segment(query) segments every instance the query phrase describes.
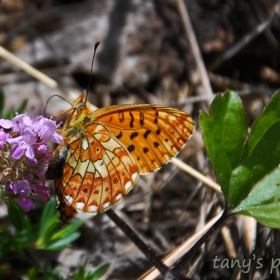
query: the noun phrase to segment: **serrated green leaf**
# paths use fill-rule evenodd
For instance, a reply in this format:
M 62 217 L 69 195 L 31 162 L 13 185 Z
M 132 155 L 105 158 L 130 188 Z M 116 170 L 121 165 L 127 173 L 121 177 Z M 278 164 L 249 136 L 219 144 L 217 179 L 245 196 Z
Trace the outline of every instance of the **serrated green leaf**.
M 220 182 L 222 190 L 225 196 L 226 201 L 228 201 L 229 193 L 229 184 L 232 172 L 239 163 L 243 146 L 247 135 L 247 121 L 245 112 L 240 99 L 233 91 L 227 91 L 223 96 L 218 94 L 211 105 L 209 115 L 201 111 L 200 118 L 200 124 L 203 134 L 204 143 L 210 160 L 214 170 Z
M 13 225 L 18 231 L 22 231 L 25 229 L 24 216 L 25 214 L 21 207 L 16 203 L 11 201 L 8 201 L 7 204 L 8 212 L 8 216 L 10 220 Z
M 253 126 L 250 134 L 244 148 L 239 165 L 233 170 L 230 182 L 230 190 L 228 202 L 230 210 L 236 208 L 249 194 L 253 188 L 278 167 L 280 160 L 280 92 L 277 92 L 272 98 L 270 102 L 265 109 L 263 113 L 256 121 Z M 269 189 L 271 186 L 267 186 Z
M 252 190 L 246 198 L 242 201 L 240 205 L 233 210 L 233 212 L 246 215 L 253 217 L 261 223 L 266 226 L 276 228 L 280 228 L 280 215 L 279 217 L 280 209 L 280 168 L 278 167 L 269 174 L 270 175 L 265 176 Z

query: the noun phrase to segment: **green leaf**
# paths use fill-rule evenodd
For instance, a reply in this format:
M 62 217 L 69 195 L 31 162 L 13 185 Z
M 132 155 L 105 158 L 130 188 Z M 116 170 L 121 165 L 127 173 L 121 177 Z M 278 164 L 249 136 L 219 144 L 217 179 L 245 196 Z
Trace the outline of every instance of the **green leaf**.
M 74 274 L 73 280 L 84 280 L 85 278 L 85 268 L 86 262 L 82 265 L 81 265 L 75 275 Z
M 63 249 L 68 246 L 68 244 L 74 241 L 78 238 L 79 238 L 80 234 L 81 233 L 76 232 L 62 239 L 59 239 L 55 241 L 48 243 L 50 244 L 46 244 L 40 249 L 51 250 L 59 250 Z
M 40 249 L 41 249 L 42 246 L 46 246 L 43 244 L 46 244 L 52 241 L 53 240 L 53 236 L 56 232 L 58 229 L 60 225 L 59 218 L 57 214 L 54 215 L 56 216 L 53 216 L 52 220 L 49 221 L 49 223 L 47 223 L 46 231 L 42 232 L 42 235 L 39 235 L 39 237 L 36 243 L 37 248 Z
M 1 245 L 0 243 L 0 259 L 4 257 L 4 256 L 12 250 L 13 246 L 13 241 L 11 240 L 6 241 L 5 239 L 5 243 L 4 241 Z
M 28 101 L 29 100 L 25 99 L 24 100 L 16 110 L 17 113 L 18 111 L 18 114 L 22 114 L 25 113 Z
M 15 111 L 16 112 L 19 114 L 21 114 L 25 113 L 27 105 L 27 101 L 28 102 L 26 98 L 21 104 Z M 6 119 L 11 119 L 11 110 L 9 109 L 4 113 L 3 114 L 3 118 Z
M 244 148 L 239 164 L 232 173 L 232 176 L 230 182 L 230 192 L 228 201 L 229 205 L 229 209 L 233 209 L 247 197 L 253 188 L 268 176 L 277 171 L 276 168 L 279 166 L 280 160 L 280 92 L 277 92 L 272 98 L 270 102 L 265 109 L 263 113 L 256 121 L 253 126 L 250 134 Z M 267 189 L 272 188 L 274 186 L 268 185 Z M 264 193 L 259 193 L 260 197 L 266 194 Z M 274 199 L 273 195 L 270 199 Z M 276 192 L 274 195 L 277 196 Z
M 76 231 L 84 222 L 83 220 L 77 220 L 71 224 L 66 226 L 62 229 L 53 235 L 52 238 L 53 240 L 59 238 L 64 238 Z
M 234 212 L 254 217 L 256 219 L 261 223 L 266 226 L 276 228 L 280 228 L 280 219 L 279 215 L 280 211 L 280 169 L 279 167 L 274 170 L 267 176 L 262 179 L 252 190 L 246 198 L 246 199 L 242 201 L 240 205 L 233 210 Z
M 56 203 L 54 198 L 52 198 L 50 202 L 46 203 L 46 205 L 43 212 L 40 223 L 40 230 L 39 237 L 40 239 L 44 239 L 44 238 L 48 231 L 49 233 L 50 223 L 51 221 L 56 214 L 55 211 L 55 205 Z M 53 222 L 55 222 L 54 220 Z
M 228 92 L 223 96 L 217 96 L 211 106 L 209 117 L 205 113 L 201 113 L 200 120 L 201 125 L 206 148 L 211 162 L 221 185 L 226 201 L 228 210 L 241 214 L 248 215 L 253 217 L 265 225 L 272 227 L 280 227 L 280 169 L 279 167 L 280 161 L 280 91 L 274 95 L 261 116 L 257 119 L 252 128 L 247 140 L 244 144 L 247 129 L 245 116 L 242 105 L 237 98 L 232 92 Z
M 109 269 L 111 264 L 110 263 L 107 263 L 103 264 L 96 269 L 90 276 L 91 277 L 86 279 L 88 280 L 97 280 L 101 278 Z
M 234 92 L 228 90 L 223 96 L 218 94 L 211 105 L 209 115 L 203 112 L 200 113 L 200 124 L 203 134 L 204 143 L 210 160 L 214 170 L 220 182 L 222 190 L 225 196 L 227 202 L 229 199 L 229 184 L 232 172 L 239 163 L 243 146 L 246 138 L 247 130 L 247 121 L 245 112 L 240 99 Z
M 9 218 L 14 227 L 19 231 L 23 231 L 25 229 L 24 216 L 25 214 L 21 207 L 16 203 L 11 201 L 7 201 L 8 215 Z
M 102 264 L 102 265 L 98 267 L 95 271 L 86 273 L 85 271 L 85 267 L 86 263 L 85 263 L 81 266 L 80 266 L 77 272 L 72 279 L 75 280 L 97 280 L 101 278 L 108 270 L 111 264 L 109 263 Z

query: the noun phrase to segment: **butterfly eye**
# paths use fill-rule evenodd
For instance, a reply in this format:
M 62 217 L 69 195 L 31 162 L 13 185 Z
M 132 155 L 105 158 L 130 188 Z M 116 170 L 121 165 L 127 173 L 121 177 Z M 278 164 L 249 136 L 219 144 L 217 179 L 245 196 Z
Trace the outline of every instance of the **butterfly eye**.
M 85 107 L 85 103 L 79 103 L 78 105 L 77 103 L 76 110 L 77 110 L 81 108 L 81 107 Z

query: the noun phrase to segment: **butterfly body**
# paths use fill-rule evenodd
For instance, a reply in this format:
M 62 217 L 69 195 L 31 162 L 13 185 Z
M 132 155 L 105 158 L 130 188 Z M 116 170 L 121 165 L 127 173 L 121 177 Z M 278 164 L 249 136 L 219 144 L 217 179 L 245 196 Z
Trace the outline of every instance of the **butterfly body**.
M 63 141 L 54 152 L 46 174 L 46 179 L 55 179 L 56 193 L 62 206 L 69 206 L 74 210 L 96 213 L 100 211 L 104 211 L 123 198 L 132 188 L 137 181 L 140 174 L 146 174 L 158 169 L 176 155 L 190 137 L 194 129 L 194 122 L 188 114 L 175 109 L 157 105 L 134 104 L 130 105 L 116 105 L 102 108 L 91 112 L 83 100 L 82 94 L 73 106 L 73 111 L 64 124 L 58 132 L 63 136 Z M 62 209 L 68 216 L 72 215 L 72 209 Z

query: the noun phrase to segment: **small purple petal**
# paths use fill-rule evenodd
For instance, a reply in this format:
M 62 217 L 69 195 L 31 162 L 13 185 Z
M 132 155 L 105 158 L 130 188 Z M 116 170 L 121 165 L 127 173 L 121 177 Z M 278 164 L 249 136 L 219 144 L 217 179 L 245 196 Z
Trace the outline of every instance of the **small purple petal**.
M 62 136 L 55 132 L 52 136 L 51 138 L 54 143 L 60 144 L 62 142 L 63 138 Z
M 34 179 L 34 175 L 31 173 L 29 173 L 25 175 L 25 179 L 30 182 L 31 181 Z
M 0 126 L 6 129 L 10 129 L 12 126 L 12 121 L 11 120 L 1 119 L 0 120 Z
M 47 141 L 56 131 L 56 125 L 54 121 L 48 119 L 43 117 L 44 116 L 37 116 L 33 121 L 33 126 L 35 131 L 38 135 L 43 141 Z
M 34 156 L 34 151 L 33 146 L 26 146 L 25 154 L 26 156 L 29 160 L 33 160 L 35 159 Z
M 23 124 L 26 126 L 31 126 L 32 125 L 32 121 L 30 117 L 26 115 L 22 115 L 24 116 L 22 119 Z
M 3 149 L 4 146 L 7 141 L 7 140 L 9 136 L 9 134 L 5 133 L 3 129 L 1 127 L 0 132 L 0 149 Z
M 12 192 L 14 188 L 13 184 L 10 182 L 9 182 L 5 184 L 5 190 L 8 192 Z
M 21 145 L 23 141 L 23 137 L 21 136 L 19 136 L 14 138 L 10 138 L 6 141 L 8 142 L 12 145 L 16 144 L 17 145 Z
M 30 166 L 35 166 L 37 163 L 38 162 L 36 158 L 35 157 L 33 158 L 27 158 L 27 161 Z
M 49 148 L 45 145 L 38 145 L 37 147 L 37 151 L 40 153 L 46 153 L 48 149 Z
M 20 205 L 25 212 L 26 212 L 30 211 L 33 207 L 33 201 L 31 199 L 24 197 L 19 197 L 18 200 L 19 205 Z
M 26 144 L 30 145 L 34 145 L 36 141 L 36 136 L 34 132 L 29 128 L 26 128 L 24 131 L 23 136 L 23 140 L 24 140 Z
M 50 189 L 48 187 L 44 186 L 38 186 L 36 190 L 40 197 L 44 202 L 46 202 L 50 201 Z
M 21 134 L 23 134 L 25 129 L 30 126 L 32 125 L 32 121 L 29 116 L 26 116 L 25 114 L 21 114 L 12 119 L 13 128 L 13 131 L 18 132 Z
M 29 182 L 25 180 L 22 180 L 14 184 L 14 193 L 17 194 L 23 194 L 27 195 L 29 194 L 31 190 Z
M 24 154 L 25 150 L 25 145 L 18 145 L 13 148 L 12 147 L 11 156 L 13 159 L 18 159 Z

